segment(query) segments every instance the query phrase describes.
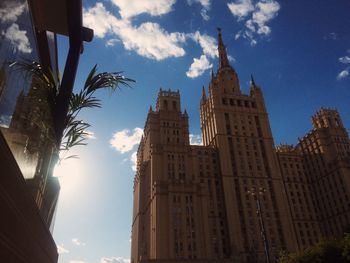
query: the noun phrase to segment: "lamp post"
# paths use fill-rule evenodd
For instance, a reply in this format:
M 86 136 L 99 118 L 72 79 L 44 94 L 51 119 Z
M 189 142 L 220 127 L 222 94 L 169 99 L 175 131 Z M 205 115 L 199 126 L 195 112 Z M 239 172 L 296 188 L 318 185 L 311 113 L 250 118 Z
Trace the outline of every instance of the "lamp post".
M 266 259 L 266 263 L 270 263 L 269 246 L 266 234 L 263 217 L 262 216 L 262 209 L 260 201 L 260 196 L 263 195 L 266 190 L 266 189 L 261 187 L 258 189 L 257 189 L 254 187 L 249 191 L 247 193 L 253 196 L 256 202 L 257 213 L 259 220 L 260 229 L 261 233 L 261 237 L 263 242 Z

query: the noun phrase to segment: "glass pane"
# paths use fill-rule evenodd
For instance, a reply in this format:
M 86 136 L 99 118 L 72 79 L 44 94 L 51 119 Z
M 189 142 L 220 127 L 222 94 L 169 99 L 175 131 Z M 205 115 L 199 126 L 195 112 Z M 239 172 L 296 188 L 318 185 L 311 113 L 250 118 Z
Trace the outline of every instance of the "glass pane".
M 30 14 L 27 2 L 22 0 L 1 0 L 0 3 L 0 107 L 0 129 L 4 136 L 25 178 L 32 178 L 40 171 L 42 163 L 46 161 L 42 159 L 51 157 L 53 141 L 53 135 L 51 113 L 47 98 L 48 96 L 48 91 L 38 80 L 33 78 L 28 72 L 14 68 L 12 63 L 18 61 L 25 61 L 30 62 L 35 61 L 39 62 L 36 39 Z

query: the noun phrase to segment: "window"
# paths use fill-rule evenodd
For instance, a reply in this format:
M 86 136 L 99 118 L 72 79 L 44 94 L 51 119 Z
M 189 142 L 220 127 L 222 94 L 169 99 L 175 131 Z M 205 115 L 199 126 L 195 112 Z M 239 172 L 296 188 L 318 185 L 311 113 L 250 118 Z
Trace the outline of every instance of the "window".
M 0 22 L 0 32 L 9 32 L 16 26 L 16 33 L 23 33 L 23 45 L 18 42 L 4 36 L 1 37 L 0 46 L 0 114 L 0 129 L 20 168 L 24 177 L 27 179 L 33 178 L 36 172 L 45 169 L 45 152 L 54 147 L 49 142 L 55 140 L 51 115 L 50 105 L 47 99 L 48 95 L 48 90 L 37 81 L 33 80 L 29 74 L 20 70 L 10 67 L 8 62 L 21 61 L 33 61 L 40 62 L 37 46 L 37 42 L 43 42 L 36 39 L 32 24 L 27 1 L 17 0 L 4 2 L 6 8 L 6 2 L 10 2 L 15 7 L 23 7 L 23 11 L 14 17 L 14 21 Z M 49 53 L 54 49 L 55 43 L 53 39 L 45 44 L 49 46 Z M 56 57 L 53 52 L 52 57 L 47 58 L 54 66 Z M 53 74 L 56 75 L 56 67 L 52 66 Z M 50 38 L 54 34 L 45 33 Z M 0 8 L 4 8 L 3 4 Z
M 176 101 L 172 101 L 174 111 L 175 110 L 177 110 L 177 105 Z

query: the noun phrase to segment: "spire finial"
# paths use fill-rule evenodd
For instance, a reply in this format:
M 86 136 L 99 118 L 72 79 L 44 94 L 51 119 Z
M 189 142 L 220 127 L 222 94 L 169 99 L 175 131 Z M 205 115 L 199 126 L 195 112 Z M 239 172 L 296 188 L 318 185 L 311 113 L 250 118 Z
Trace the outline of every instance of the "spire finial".
M 253 76 L 253 74 L 251 74 L 251 85 L 256 86 Z
M 219 65 L 220 70 L 221 68 L 230 67 L 227 55 L 226 48 L 223 42 L 221 32 L 221 28 L 218 27 L 217 29 L 218 31 L 218 43 L 219 61 Z
M 206 95 L 205 88 L 203 85 L 202 90 L 202 100 L 205 100 L 206 99 Z

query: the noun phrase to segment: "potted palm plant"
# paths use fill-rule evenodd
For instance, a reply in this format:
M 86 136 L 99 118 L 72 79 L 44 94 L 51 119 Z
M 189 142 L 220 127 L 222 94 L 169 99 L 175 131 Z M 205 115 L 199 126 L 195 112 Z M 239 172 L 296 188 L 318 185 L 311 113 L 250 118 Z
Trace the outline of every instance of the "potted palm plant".
M 69 101 L 69 105 L 68 112 L 65 119 L 63 136 L 57 140 L 61 143 L 57 146 L 60 153 L 69 151 L 72 147 L 80 145 L 86 145 L 87 129 L 91 126 L 87 121 L 79 119 L 79 113 L 83 110 L 89 108 L 101 108 L 101 100 L 94 94 L 100 90 L 107 90 L 111 92 L 115 92 L 123 86 L 129 87 L 135 80 L 126 77 L 120 72 L 107 72 L 97 73 L 97 65 L 95 65 L 89 73 L 82 88 L 78 91 L 71 94 Z M 36 62 L 15 62 L 10 65 L 17 69 L 22 70 L 31 75 L 35 79 L 39 81 L 47 90 L 47 98 L 52 112 L 55 112 L 56 99 L 60 89 L 60 80 L 55 77 L 52 71 L 45 72 L 40 64 Z
M 102 107 L 101 100 L 96 96 L 96 92 L 100 90 L 107 90 L 111 92 L 115 92 L 123 86 L 129 87 L 135 81 L 122 75 L 122 72 L 104 72 L 98 73 L 96 64 L 90 71 L 82 88 L 72 92 L 69 97 L 67 114 L 64 117 L 62 122 L 57 120 L 62 118 L 55 118 L 55 113 L 60 112 L 60 106 L 58 102 L 58 98 L 61 88 L 61 83 L 59 77 L 50 70 L 44 70 L 42 66 L 36 62 L 21 61 L 12 63 L 11 62 L 10 67 L 22 71 L 31 78 L 34 92 L 31 92 L 31 101 L 38 105 L 37 101 L 45 101 L 47 107 L 43 107 L 41 103 L 32 116 L 37 116 L 31 119 L 35 119 L 35 123 L 31 120 L 31 125 L 25 126 L 40 127 L 44 127 L 45 133 L 54 136 L 37 136 L 45 138 L 42 141 L 38 140 L 32 145 L 36 145 L 35 150 L 39 151 L 40 159 L 33 179 L 28 182 L 44 219 L 50 224 L 50 223 L 58 197 L 59 187 L 55 190 L 57 194 L 55 198 L 52 194 L 47 195 L 51 198 L 46 198 L 47 205 L 43 205 L 43 199 L 45 199 L 45 192 L 48 188 L 47 181 L 56 179 L 52 178 L 53 170 L 57 163 L 64 159 L 78 157 L 74 155 L 66 155 L 72 147 L 80 145 L 86 145 L 87 136 L 88 134 L 87 130 L 91 125 L 85 120 L 81 119 L 79 115 L 82 110 L 90 108 L 98 108 Z M 43 118 L 44 115 L 39 111 L 46 111 L 50 116 L 45 118 L 51 119 L 46 124 Z M 37 198 L 38 195 L 44 195 L 40 198 Z M 62 133 L 56 131 L 62 129 Z M 40 144 L 40 147 L 36 146 Z M 44 108 L 44 110 L 39 109 Z

